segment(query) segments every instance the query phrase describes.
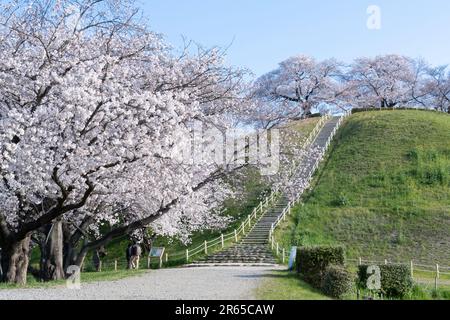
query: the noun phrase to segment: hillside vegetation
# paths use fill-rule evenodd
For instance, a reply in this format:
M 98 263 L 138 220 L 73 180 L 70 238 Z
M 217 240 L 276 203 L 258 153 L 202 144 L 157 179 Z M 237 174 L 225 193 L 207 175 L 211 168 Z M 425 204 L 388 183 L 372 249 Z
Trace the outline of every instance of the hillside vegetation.
M 350 117 L 339 132 L 314 182 L 312 190 L 303 198 L 304 204 L 297 207 L 289 220 L 276 233 L 277 240 L 286 247 L 290 245 L 345 244 L 350 258 L 362 257 L 366 259 L 388 259 L 392 261 L 405 262 L 411 259 L 429 264 L 438 263 L 450 266 L 450 116 L 442 113 L 403 110 L 405 111 L 383 111 L 356 113 Z

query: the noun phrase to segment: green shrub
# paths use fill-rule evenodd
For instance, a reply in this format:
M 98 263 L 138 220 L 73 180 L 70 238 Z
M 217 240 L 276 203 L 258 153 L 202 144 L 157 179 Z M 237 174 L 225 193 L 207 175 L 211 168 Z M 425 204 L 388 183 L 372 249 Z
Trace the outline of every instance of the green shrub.
M 409 267 L 405 265 L 380 265 L 381 281 L 381 286 L 380 293 L 389 298 L 402 298 L 410 294 L 410 293 L 413 288 L 414 284 L 411 276 Z M 367 289 L 367 281 L 370 274 L 366 273 L 369 266 L 363 265 L 359 266 L 358 275 L 358 287 L 361 289 Z
M 354 278 L 351 272 L 344 267 L 340 266 L 330 266 L 327 270 L 324 277 L 322 287 L 322 292 L 331 297 L 338 299 L 342 299 L 351 292 L 354 284 Z
M 327 268 L 332 265 L 339 265 L 343 266 L 345 263 L 345 251 L 343 247 L 337 246 L 336 247 L 330 246 L 319 246 L 317 247 L 302 247 L 297 249 L 296 264 L 296 270 L 306 282 L 319 289 L 322 289 L 322 284 Z
M 344 207 L 344 206 L 348 206 L 350 205 L 350 201 L 348 197 L 343 193 L 342 192 L 334 202 L 335 206 Z

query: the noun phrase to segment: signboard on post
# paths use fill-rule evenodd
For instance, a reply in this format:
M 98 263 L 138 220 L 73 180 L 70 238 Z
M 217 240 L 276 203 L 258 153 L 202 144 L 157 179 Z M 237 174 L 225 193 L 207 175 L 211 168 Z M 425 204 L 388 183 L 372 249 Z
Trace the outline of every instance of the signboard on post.
M 149 253 L 148 260 L 148 268 L 150 269 L 151 258 L 159 258 L 159 265 L 160 269 L 162 267 L 163 259 L 164 251 L 165 253 L 165 248 L 163 247 L 152 247 Z
M 297 247 L 295 246 L 294 245 L 291 249 L 289 258 L 288 267 L 289 270 L 292 270 L 294 266 L 295 258 L 296 260 Z

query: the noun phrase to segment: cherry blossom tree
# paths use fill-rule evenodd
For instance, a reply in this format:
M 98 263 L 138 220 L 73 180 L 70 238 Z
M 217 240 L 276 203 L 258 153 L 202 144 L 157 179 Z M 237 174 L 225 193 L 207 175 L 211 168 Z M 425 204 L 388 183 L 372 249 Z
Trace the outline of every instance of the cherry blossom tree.
M 424 82 L 425 90 L 428 94 L 429 100 L 429 105 L 438 111 L 450 113 L 450 73 L 447 66 L 439 66 L 441 67 L 428 68 L 428 77 Z
M 364 108 L 389 108 L 408 105 L 413 99 L 412 94 L 413 85 L 417 79 L 413 61 L 412 59 L 403 56 L 393 55 L 378 56 L 374 58 L 359 58 L 354 61 L 345 76 L 349 94 L 347 101 L 355 107 Z
M 255 82 L 253 94 L 257 99 L 256 101 L 257 107 L 251 109 L 256 110 L 256 114 L 252 115 L 255 120 L 261 123 L 263 127 L 270 128 L 277 125 L 287 119 L 293 119 L 307 117 L 316 109 L 321 105 L 326 104 L 336 105 L 340 103 L 340 97 L 344 93 L 342 83 L 339 81 L 341 76 L 340 64 L 336 60 L 332 59 L 318 62 L 314 58 L 303 55 L 299 55 L 288 59 L 280 63 L 278 69 L 270 72 L 262 76 Z
M 13 1 L 1 6 L 0 23 L 0 241 L 5 281 L 25 284 L 31 237 L 43 228 L 51 224 L 55 241 L 61 244 L 61 224 L 66 225 L 65 233 L 77 237 L 85 236 L 85 227 L 98 235 L 84 246 L 79 253 L 69 259 L 81 265 L 88 250 L 96 248 L 119 236 L 151 224 L 162 233 L 186 233 L 199 227 L 221 225 L 225 221 L 213 210 L 227 194 L 227 188 L 219 182 L 225 174 L 224 167 L 207 161 L 182 162 L 176 155 L 189 148 L 193 121 L 200 121 L 204 127 L 227 127 L 226 116 L 239 101 L 243 71 L 223 67 L 223 55 L 220 51 L 199 49 L 197 55 L 174 56 L 159 36 L 150 30 L 137 17 L 132 1 L 87 0 L 81 1 Z M 111 229 L 105 234 L 98 233 L 99 227 L 107 222 Z M 58 252 L 55 256 L 61 256 L 61 246 L 54 246 Z

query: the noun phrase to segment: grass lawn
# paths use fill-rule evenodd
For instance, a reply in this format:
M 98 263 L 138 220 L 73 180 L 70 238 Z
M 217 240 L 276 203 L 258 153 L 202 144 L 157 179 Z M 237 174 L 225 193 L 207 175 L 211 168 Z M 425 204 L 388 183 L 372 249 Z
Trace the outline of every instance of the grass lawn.
M 262 300 L 329 300 L 331 299 L 299 278 L 297 274 L 287 271 L 275 271 L 263 281 L 261 285 L 256 291 L 256 298 Z M 410 294 L 403 299 L 406 300 L 450 300 L 450 283 L 444 284 L 441 282 L 436 293 L 434 285 L 427 283 L 417 283 Z M 346 300 L 357 300 L 356 289 L 355 287 L 354 293 L 347 296 Z
M 295 208 L 291 217 L 277 230 L 275 237 L 285 248 L 294 245 L 342 244 L 346 246 L 348 257 L 382 261 L 386 260 L 407 263 L 411 260 L 422 264 L 450 266 L 450 116 L 442 113 L 406 110 L 402 111 L 384 111 L 357 113 L 351 116 L 338 133 L 314 181 L 312 190 L 303 197 L 304 204 Z
M 261 286 L 256 290 L 256 298 L 262 300 L 328 300 L 329 298 L 319 292 L 303 281 L 294 273 L 287 271 L 274 271 L 268 278 L 264 280 Z

